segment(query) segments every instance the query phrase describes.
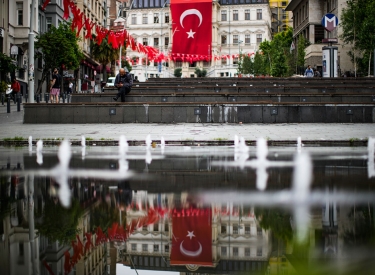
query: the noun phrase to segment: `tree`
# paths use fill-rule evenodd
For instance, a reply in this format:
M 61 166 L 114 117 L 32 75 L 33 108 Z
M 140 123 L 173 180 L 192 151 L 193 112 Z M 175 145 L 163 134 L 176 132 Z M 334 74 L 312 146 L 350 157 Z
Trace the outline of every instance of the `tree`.
M 83 214 L 83 210 L 80 205 L 79 201 L 75 199 L 72 200 L 72 205 L 69 209 L 62 207 L 60 203 L 55 203 L 53 198 L 48 198 L 45 205 L 43 213 L 43 217 L 42 222 L 36 225 L 40 233 L 48 238 L 52 241 L 58 241 L 63 244 L 70 244 L 70 242 L 76 238 L 76 235 L 81 231 L 77 228 L 79 219 Z
M 109 44 L 108 43 L 107 38 L 104 38 L 99 46 L 94 40 L 91 42 L 91 53 L 94 59 L 98 61 L 102 66 L 103 79 L 106 80 L 107 78 L 107 73 L 106 68 L 107 64 L 118 59 L 119 57 L 119 50 L 117 49 L 113 49 L 113 47 Z M 95 40 L 96 35 L 93 35 L 93 37 Z
M 78 45 L 79 38 L 76 37 L 75 31 L 72 31 L 70 25 L 72 23 L 64 22 L 57 28 L 51 25 L 51 29 L 47 32 L 36 37 L 35 47 L 36 51 L 35 56 L 37 59 L 42 58 L 44 62 L 42 72 L 42 77 L 37 90 L 37 94 L 41 93 L 42 86 L 50 70 L 54 68 L 61 68 L 63 67 L 67 70 L 75 70 L 79 68 L 80 63 L 84 56 Z
M 240 73 L 245 74 L 254 74 L 254 63 L 250 56 L 245 55 L 242 60 L 241 70 Z
M 254 65 L 253 63 L 254 71 L 254 75 L 259 76 L 259 75 L 263 75 L 267 74 L 267 71 L 266 66 L 270 63 L 266 62 L 268 63 L 265 62 L 265 57 L 262 53 L 258 52 L 256 52 L 254 59 Z
M 182 75 L 182 68 L 176 68 L 174 71 L 174 76 L 177 77 L 181 77 Z
M 293 239 L 293 231 L 290 222 L 290 214 L 285 211 L 278 209 L 268 209 L 258 208 L 255 210 L 255 214 L 258 220 L 260 221 L 259 224 L 263 229 L 268 230 L 272 230 L 275 237 L 285 241 L 289 241 Z
M 205 77 L 207 75 L 207 71 L 204 69 L 195 68 L 195 73 L 197 76 L 198 77 Z
M 358 64 L 368 64 L 368 70 L 370 73 L 370 69 L 372 54 L 375 48 L 375 35 L 374 31 L 375 27 L 375 21 L 373 18 L 373 14 L 375 14 L 375 2 L 372 0 L 348 0 L 346 8 L 344 8 L 342 12 L 340 25 L 342 28 L 342 35 L 340 36 L 343 40 L 344 44 L 348 44 L 352 45 L 352 49 L 348 53 L 355 67 L 355 71 Z M 364 58 L 364 62 L 360 60 Z
M 258 46 L 264 56 L 263 60 L 264 64 L 265 73 L 278 77 L 291 75 L 293 71 L 289 69 L 290 59 L 292 59 L 292 55 L 290 53 L 290 46 L 293 40 L 293 32 L 292 28 L 287 28 L 286 30 L 275 35 L 272 41 L 264 41 Z
M 297 48 L 297 67 L 302 68 L 305 66 L 305 57 L 306 53 L 305 52 L 306 44 L 306 40 L 303 35 L 299 35 L 298 39 Z
M 0 52 L 0 80 L 6 80 L 6 74 L 14 72 L 17 68 L 18 67 L 14 64 L 12 59 L 8 56 Z
M 276 77 L 280 77 L 287 76 L 288 70 L 287 64 L 286 61 L 286 54 L 281 51 L 279 51 L 275 53 L 274 56 L 273 61 L 274 59 L 273 65 L 271 71 L 271 75 Z

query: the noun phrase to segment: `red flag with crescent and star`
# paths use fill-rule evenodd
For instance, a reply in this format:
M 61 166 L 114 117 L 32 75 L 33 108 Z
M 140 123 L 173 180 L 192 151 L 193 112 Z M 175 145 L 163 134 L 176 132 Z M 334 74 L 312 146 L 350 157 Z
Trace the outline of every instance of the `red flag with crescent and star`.
M 203 56 L 211 55 L 212 31 L 212 0 L 170 0 L 171 6 L 170 4 L 172 19 L 172 54 L 205 55 Z
M 193 264 L 201 266 L 213 266 L 212 255 L 212 218 L 211 209 L 209 208 L 199 209 L 191 208 L 189 209 L 174 209 L 172 212 L 172 225 L 173 229 L 172 244 L 170 260 L 171 265 L 182 265 Z

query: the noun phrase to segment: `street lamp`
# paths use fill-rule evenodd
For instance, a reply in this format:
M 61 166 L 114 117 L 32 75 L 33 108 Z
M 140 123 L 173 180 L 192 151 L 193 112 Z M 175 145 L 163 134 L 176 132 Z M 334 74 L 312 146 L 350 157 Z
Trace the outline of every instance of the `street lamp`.
M 238 56 L 238 76 L 239 76 L 241 72 L 241 69 L 240 56 L 241 58 L 240 53 L 240 44 L 244 42 L 241 40 L 239 40 L 238 43 L 238 47 L 239 51 Z

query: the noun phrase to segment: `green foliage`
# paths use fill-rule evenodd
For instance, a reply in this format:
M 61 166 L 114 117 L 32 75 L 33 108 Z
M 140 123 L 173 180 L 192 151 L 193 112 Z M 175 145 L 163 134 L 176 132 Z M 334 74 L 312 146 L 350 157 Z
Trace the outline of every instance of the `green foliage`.
M 111 226 L 114 222 L 118 221 L 119 214 L 119 210 L 116 208 L 112 207 L 109 205 L 103 203 L 98 206 L 93 208 L 90 212 L 90 219 L 91 231 L 95 230 L 97 227 L 101 227 L 104 230 Z
M 259 224 L 263 229 L 267 230 L 271 230 L 276 238 L 286 241 L 292 240 L 293 236 L 293 231 L 291 227 L 290 220 L 290 214 L 283 211 L 279 209 L 266 209 L 258 208 L 255 210 L 255 214 L 258 220 L 260 220 Z
M 195 73 L 197 76 L 198 77 L 205 77 L 207 75 L 207 71 L 204 69 L 195 68 Z
M 257 51 L 254 57 L 254 65 L 253 63 L 254 71 L 254 75 L 259 76 L 259 75 L 263 75 L 267 74 L 267 70 L 266 67 L 268 67 L 268 62 L 266 61 L 266 57 L 261 53 Z
M 299 35 L 298 39 L 297 48 L 297 66 L 302 67 L 306 66 L 305 65 L 305 58 L 306 52 L 305 54 L 306 42 L 307 44 L 306 40 L 303 35 Z
M 244 74 L 254 74 L 254 63 L 250 57 L 246 55 L 247 56 L 244 56 L 242 61 L 241 72 Z
M 182 75 L 182 68 L 176 68 L 174 71 L 174 76 L 177 77 L 181 77 Z
M 80 205 L 79 201 L 75 199 L 72 200 L 72 204 L 69 209 L 62 207 L 60 203 L 56 203 L 52 198 L 48 198 L 46 202 L 44 209 L 42 222 L 35 225 L 40 233 L 48 238 L 52 241 L 58 241 L 63 244 L 70 244 L 71 241 L 75 239 L 76 235 L 81 231 L 77 228 L 79 219 L 83 216 L 83 210 Z
M 94 59 L 98 61 L 102 65 L 103 79 L 107 79 L 107 76 L 106 65 L 118 59 L 119 59 L 119 50 L 117 49 L 113 49 L 113 48 L 109 43 L 108 45 L 107 37 L 103 39 L 101 44 L 99 45 L 95 42 L 94 41 L 94 40 L 96 36 L 94 34 L 93 37 L 94 38 L 91 42 L 91 53 Z M 125 47 L 122 47 L 123 51 L 122 52 L 122 56 L 126 56 L 123 54 L 124 50 L 126 55 Z
M 5 93 L 8 87 L 8 83 L 5 81 L 1 81 L 0 84 L 0 93 Z
M 122 68 L 126 67 L 127 68 L 130 73 L 132 69 L 132 67 L 128 61 L 122 61 L 121 66 Z
M 0 52 L 0 72 L 3 74 L 5 74 L 13 72 L 17 69 L 17 66 L 14 64 L 12 59 L 8 56 L 3 53 Z
M 271 71 L 272 76 L 279 77 L 287 76 L 288 70 L 288 69 L 286 61 L 286 55 L 281 52 L 276 52 L 274 55 L 274 60 L 273 65 Z
M 75 70 L 79 68 L 80 63 L 84 56 L 78 45 L 79 38 L 76 37 L 76 33 L 71 30 L 70 23 L 65 22 L 60 24 L 58 28 L 52 26 L 49 31 L 36 37 L 35 47 L 36 51 L 35 58 L 42 58 L 44 62 L 43 66 L 42 77 L 37 93 L 41 93 L 41 88 L 49 71 L 55 67 L 60 68 L 64 65 L 67 70 Z
M 343 40 L 345 44 L 349 44 L 353 47 L 348 53 L 355 65 L 359 65 L 359 70 L 365 72 L 366 70 L 362 67 L 366 67 L 370 68 L 372 58 L 371 54 L 375 48 L 375 35 L 374 31 L 375 27 L 375 21 L 373 18 L 373 14 L 375 14 L 375 1 L 371 0 L 348 0 L 346 8 L 342 10 L 340 27 L 342 27 L 342 35 L 340 36 Z

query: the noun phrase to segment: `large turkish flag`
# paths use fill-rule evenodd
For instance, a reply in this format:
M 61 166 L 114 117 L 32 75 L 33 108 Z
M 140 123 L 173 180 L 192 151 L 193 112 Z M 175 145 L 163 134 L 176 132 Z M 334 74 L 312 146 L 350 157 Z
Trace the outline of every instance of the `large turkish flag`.
M 212 217 L 210 208 L 204 209 L 174 209 L 172 213 L 172 225 L 173 229 L 172 246 L 170 260 L 171 265 L 181 265 L 194 264 L 202 266 L 213 266 L 212 259 Z
M 172 54 L 181 54 L 210 56 L 212 37 L 212 0 L 171 0 L 172 26 L 173 43 L 172 44 Z

